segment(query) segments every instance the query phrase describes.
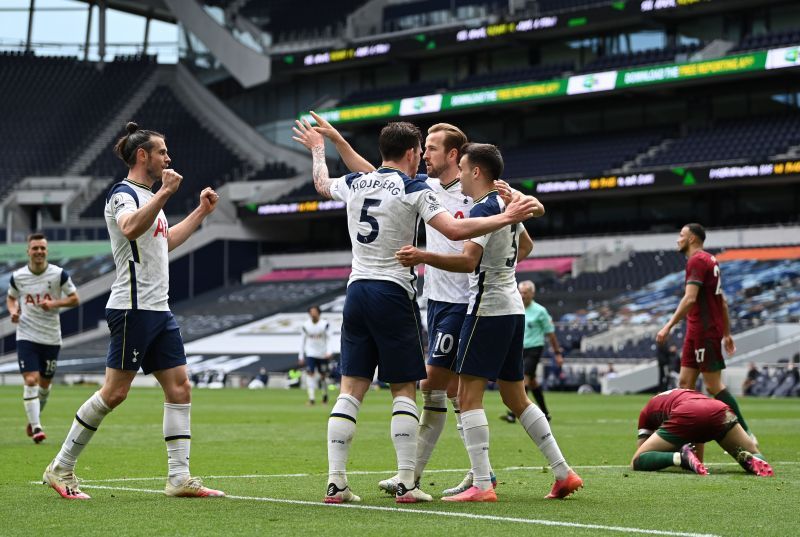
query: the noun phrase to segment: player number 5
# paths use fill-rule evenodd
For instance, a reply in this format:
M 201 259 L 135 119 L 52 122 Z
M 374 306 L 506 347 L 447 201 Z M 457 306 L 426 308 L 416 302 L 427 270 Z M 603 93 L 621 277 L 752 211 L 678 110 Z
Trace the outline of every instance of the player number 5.
M 372 242 L 377 238 L 379 231 L 379 224 L 376 218 L 368 214 L 368 210 L 372 207 L 376 207 L 381 204 L 381 200 L 377 199 L 365 198 L 364 201 L 361 212 L 359 222 L 366 223 L 371 227 L 370 233 L 366 235 L 359 233 L 357 237 L 358 242 L 362 244 L 368 244 Z

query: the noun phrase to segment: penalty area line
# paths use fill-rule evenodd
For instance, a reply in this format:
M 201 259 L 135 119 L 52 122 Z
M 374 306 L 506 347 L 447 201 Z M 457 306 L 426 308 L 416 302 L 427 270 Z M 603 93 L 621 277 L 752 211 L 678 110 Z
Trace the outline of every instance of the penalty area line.
M 701 533 L 685 532 L 618 526 L 613 526 L 538 519 L 530 519 L 456 512 L 425 510 L 353 504 L 327 504 L 320 502 L 263 497 L 231 495 L 225 497 L 232 500 L 255 501 L 282 504 L 327 508 L 343 508 L 360 510 L 422 515 L 437 517 L 446 517 L 497 522 L 504 522 L 534 525 L 593 530 L 603 530 L 624 533 L 654 535 L 677 537 L 719 537 L 718 535 Z M 100 485 L 86 485 L 82 488 L 111 490 L 157 494 L 164 494 L 163 490 L 158 490 Z M 213 499 L 210 501 L 221 501 Z

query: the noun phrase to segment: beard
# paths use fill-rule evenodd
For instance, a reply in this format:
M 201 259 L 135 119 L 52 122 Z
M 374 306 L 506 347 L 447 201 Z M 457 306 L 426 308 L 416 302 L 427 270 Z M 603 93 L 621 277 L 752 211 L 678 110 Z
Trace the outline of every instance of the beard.
M 161 180 L 162 174 L 162 168 L 155 166 L 152 162 L 148 162 L 146 169 L 146 173 L 151 180 L 155 182 Z
M 426 162 L 426 170 L 429 177 L 435 178 L 439 178 L 445 170 L 445 166 L 439 167 L 432 164 L 428 165 Z

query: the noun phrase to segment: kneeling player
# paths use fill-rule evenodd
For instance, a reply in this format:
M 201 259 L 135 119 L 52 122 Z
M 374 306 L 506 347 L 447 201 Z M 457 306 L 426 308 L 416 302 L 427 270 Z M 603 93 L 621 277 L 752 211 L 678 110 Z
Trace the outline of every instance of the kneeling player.
M 524 309 L 521 298 L 516 289 L 515 268 L 518 258 L 527 256 L 533 244 L 522 226 L 512 225 L 464 243 L 462 254 L 440 254 L 422 251 L 410 246 L 403 247 L 395 256 L 407 267 L 422 263 L 448 271 L 470 273 L 470 295 L 466 318 L 460 334 L 456 371 L 459 375 L 459 398 L 464 436 L 474 476 L 472 487 L 461 493 L 445 497 L 445 501 L 496 501 L 497 497 L 492 485 L 488 451 L 489 445 L 488 423 L 482 402 L 487 379 L 497 379 L 504 403 L 513 411 L 526 431 L 548 460 L 557 480 L 547 498 L 564 498 L 582 486 L 582 480 L 567 464 L 553 436 L 545 416 L 527 397 L 523 383 L 522 351 L 524 322 Z M 473 198 L 475 204 L 469 218 L 500 214 L 505 206 L 492 183 L 502 174 L 503 160 L 497 148 L 488 144 L 467 144 L 462 150 L 460 165 L 463 192 Z M 545 212 L 540 203 L 533 216 L 540 216 Z
M 642 410 L 639 417 L 638 448 L 632 460 L 632 469 L 642 471 L 653 471 L 673 466 L 678 466 L 700 475 L 706 475 L 708 471 L 695 451 L 694 443 L 702 444 L 713 440 L 718 442 L 747 472 L 760 476 L 773 476 L 773 470 L 758 451 L 757 445 L 741 426 L 734 412 L 725 404 L 695 391 L 686 389 L 675 389 L 655 395 Z

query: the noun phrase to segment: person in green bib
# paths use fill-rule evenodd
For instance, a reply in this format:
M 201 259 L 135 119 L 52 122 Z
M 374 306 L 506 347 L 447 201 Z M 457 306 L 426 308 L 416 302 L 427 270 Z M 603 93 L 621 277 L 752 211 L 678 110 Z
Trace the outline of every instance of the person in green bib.
M 549 422 L 552 418 L 547 408 L 542 390 L 536 378 L 536 372 L 544 347 L 545 335 L 549 339 L 555 358 L 556 362 L 559 367 L 563 364 L 563 355 L 557 339 L 551 317 L 544 306 L 535 302 L 535 284 L 529 280 L 519 282 L 518 286 L 525 308 L 525 322 L 523 350 L 525 385 L 530 391 L 539 407 L 544 413 Z M 510 423 L 515 423 L 516 417 L 512 412 L 508 412 L 503 418 Z

